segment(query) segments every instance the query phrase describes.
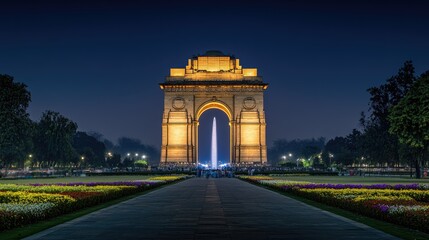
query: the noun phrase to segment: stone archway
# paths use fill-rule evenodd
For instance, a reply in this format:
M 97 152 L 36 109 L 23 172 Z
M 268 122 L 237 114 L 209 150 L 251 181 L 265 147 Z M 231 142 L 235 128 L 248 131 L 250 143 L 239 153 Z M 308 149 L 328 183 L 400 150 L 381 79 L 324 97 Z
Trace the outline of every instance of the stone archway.
M 196 124 L 195 128 L 195 132 L 196 140 L 195 138 L 196 150 L 196 162 L 199 162 L 199 140 L 198 135 L 199 129 L 199 120 L 203 113 L 208 110 L 213 109 L 217 109 L 223 112 L 227 115 L 229 123 L 229 138 L 230 147 L 229 151 L 230 155 L 230 163 L 234 162 L 233 159 L 234 159 L 233 150 L 233 118 L 232 111 L 229 106 L 225 103 L 219 100 L 215 99 L 211 99 L 201 104 L 197 109 L 195 116 L 195 120 Z
M 232 56 L 225 55 L 218 51 L 209 51 L 204 54 L 188 60 L 188 65 L 184 68 L 170 68 L 170 74 L 160 86 L 164 93 L 164 108 L 162 128 L 161 164 L 198 164 L 198 120 L 205 110 L 216 108 L 224 112 L 228 116 L 230 128 L 230 164 L 265 164 L 267 160 L 266 133 L 266 126 L 263 102 L 263 93 L 269 85 L 262 81 L 262 77 L 258 76 L 256 68 L 242 68 L 239 64 L 239 60 Z

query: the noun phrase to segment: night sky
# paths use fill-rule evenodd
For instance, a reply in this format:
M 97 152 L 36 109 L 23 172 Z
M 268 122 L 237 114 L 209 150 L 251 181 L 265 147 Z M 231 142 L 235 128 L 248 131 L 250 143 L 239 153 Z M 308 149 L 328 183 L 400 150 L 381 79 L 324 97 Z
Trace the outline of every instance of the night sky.
M 270 84 L 265 94 L 268 145 L 280 137 L 285 139 L 344 136 L 358 126 L 360 111 L 367 110 L 369 96 L 365 89 L 380 84 L 396 73 L 405 60 L 413 60 L 418 75 L 429 68 L 429 4 L 424 1 L 379 2 L 367 1 L 343 2 L 327 1 L 323 4 L 307 1 L 288 1 L 284 4 L 267 1 L 209 1 L 168 3 L 164 1 L 156 1 L 157 5 L 126 1 L 106 2 L 86 1 L 1 1 L 0 6 L 0 73 L 13 75 L 17 81 L 26 83 L 32 94 L 32 101 L 29 110 L 32 119 L 38 120 L 46 109 L 57 111 L 77 122 L 81 131 L 98 131 L 114 142 L 118 137 L 125 136 L 141 139 L 145 143 L 160 147 L 163 94 L 158 85 L 169 72 L 170 67 L 185 67 L 188 58 L 214 48 L 239 58 L 243 67 L 257 67 L 261 76 Z M 207 113 L 199 128 L 211 129 L 212 116 L 217 114 Z M 223 156 L 230 154 L 223 149 Z M 219 139 L 225 143 L 230 139 Z

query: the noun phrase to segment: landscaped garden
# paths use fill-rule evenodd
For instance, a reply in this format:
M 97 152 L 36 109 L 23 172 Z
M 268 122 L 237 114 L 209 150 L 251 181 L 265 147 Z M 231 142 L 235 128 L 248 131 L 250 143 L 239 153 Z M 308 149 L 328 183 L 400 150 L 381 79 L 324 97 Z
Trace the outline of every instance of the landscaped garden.
M 373 183 L 372 180 L 377 182 L 381 179 L 364 179 L 357 177 L 348 177 L 344 178 L 338 177 L 330 177 L 332 183 L 326 183 L 323 177 L 318 178 L 316 177 L 306 179 L 302 177 L 272 176 L 239 176 L 241 179 L 273 189 L 314 201 L 351 211 L 359 214 L 429 233 L 429 185 L 424 181 L 417 183 L 411 183 L 406 179 L 395 178 L 385 179 L 390 184 L 382 183 Z M 348 181 L 354 182 L 352 183 L 344 183 Z
M 132 176 L 118 177 L 94 177 L 70 179 L 69 178 L 57 179 L 12 180 L 4 180 L 0 182 L 0 231 L 10 229 L 48 219 L 57 216 L 69 213 L 100 204 L 116 199 L 146 191 L 147 190 L 187 178 L 189 176 L 183 175 L 175 175 L 171 176 L 146 176 L 144 177 Z

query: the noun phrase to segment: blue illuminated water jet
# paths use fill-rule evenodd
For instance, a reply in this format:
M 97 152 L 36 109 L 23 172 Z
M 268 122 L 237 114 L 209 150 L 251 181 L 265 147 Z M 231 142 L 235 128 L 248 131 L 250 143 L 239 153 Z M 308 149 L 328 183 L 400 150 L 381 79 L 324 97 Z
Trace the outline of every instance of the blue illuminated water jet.
M 216 119 L 215 117 L 213 118 L 212 133 L 211 151 L 211 168 L 213 169 L 217 169 L 217 134 L 216 123 Z

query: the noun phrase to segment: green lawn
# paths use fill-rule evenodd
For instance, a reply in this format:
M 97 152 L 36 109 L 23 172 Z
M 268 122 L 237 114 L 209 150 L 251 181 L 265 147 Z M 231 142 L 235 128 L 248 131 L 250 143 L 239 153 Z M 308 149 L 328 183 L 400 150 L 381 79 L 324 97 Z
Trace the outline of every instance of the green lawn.
M 416 183 L 429 184 L 429 178 L 423 179 L 413 179 L 405 177 L 372 177 L 350 176 L 282 176 L 280 177 L 273 177 L 277 179 L 282 179 L 294 181 L 305 181 L 315 183 L 328 183 L 351 184 L 378 184 L 382 183 L 389 184 L 405 184 Z
M 51 178 L 47 178 L 25 179 L 16 179 L 12 180 L 4 179 L 0 179 L 0 184 L 19 184 L 42 183 L 57 183 L 80 182 L 107 182 L 124 181 L 143 180 L 151 177 L 152 176 L 142 175 L 126 175 L 122 176 L 100 176 L 78 177 L 71 177 Z

